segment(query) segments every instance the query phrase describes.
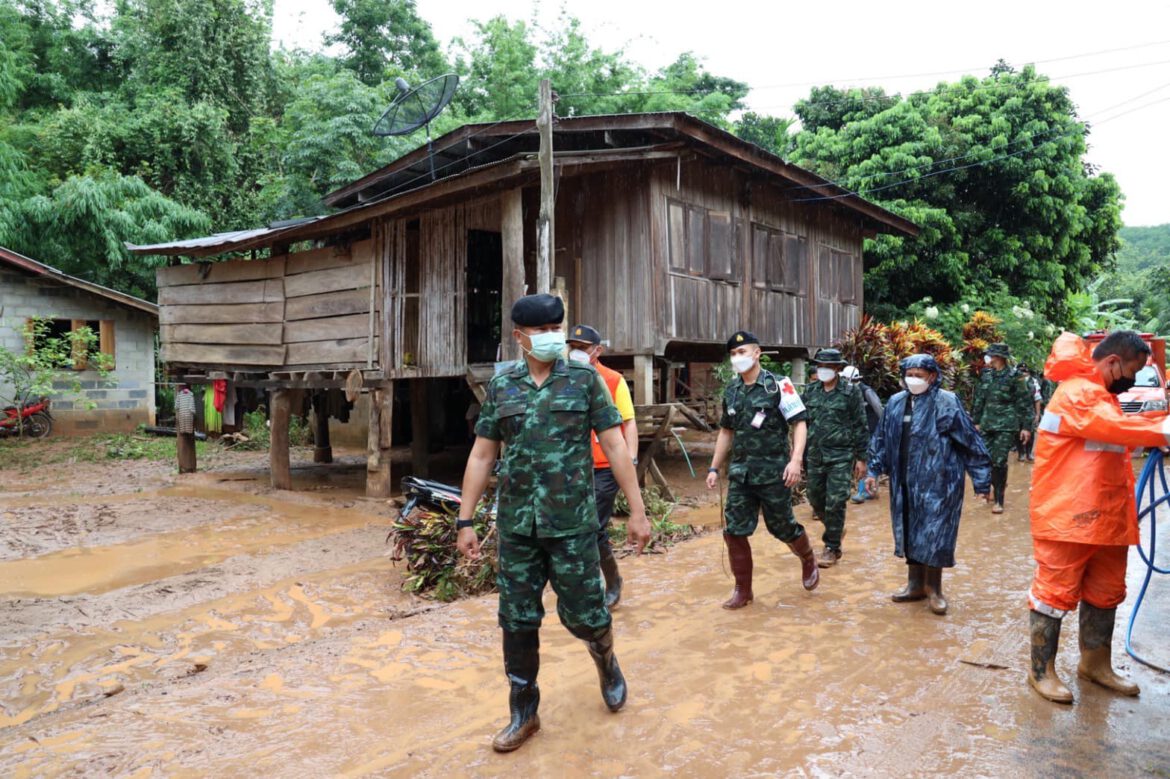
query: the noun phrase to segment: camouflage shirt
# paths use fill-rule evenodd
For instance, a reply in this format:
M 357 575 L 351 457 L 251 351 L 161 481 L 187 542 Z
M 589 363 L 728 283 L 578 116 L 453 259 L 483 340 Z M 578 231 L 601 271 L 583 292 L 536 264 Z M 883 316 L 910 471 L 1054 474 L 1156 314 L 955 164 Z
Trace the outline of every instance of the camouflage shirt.
M 806 420 L 806 412 L 795 387 L 787 377 L 778 378 L 766 370 L 761 370 L 756 382 L 750 386 L 745 385 L 741 377 L 736 377 L 725 390 L 720 427 L 734 432 L 728 476 L 732 481 L 748 484 L 769 484 L 781 481 L 784 468 L 790 459 L 789 424 Z
M 983 371 L 975 391 L 972 418 L 982 431 L 997 432 L 1031 430 L 1034 416 L 1033 393 L 1025 378 L 1013 368 L 1006 368 L 998 371 L 988 368 Z
M 621 418 L 601 377 L 592 366 L 558 360 L 545 382 L 539 388 L 530 377 L 526 361 L 522 360 L 490 380 L 475 429 L 476 435 L 505 443 L 499 476 L 497 526 L 501 532 L 540 537 L 560 537 L 598 531 L 599 526 L 594 500 L 592 442 L 591 432 L 604 430 L 621 424 Z
M 801 394 L 808 416 L 808 460 L 816 462 L 832 463 L 846 461 L 865 461 L 869 435 L 868 422 L 860 389 L 840 380 L 832 392 L 826 392 L 822 383 L 818 381 L 811 382 Z

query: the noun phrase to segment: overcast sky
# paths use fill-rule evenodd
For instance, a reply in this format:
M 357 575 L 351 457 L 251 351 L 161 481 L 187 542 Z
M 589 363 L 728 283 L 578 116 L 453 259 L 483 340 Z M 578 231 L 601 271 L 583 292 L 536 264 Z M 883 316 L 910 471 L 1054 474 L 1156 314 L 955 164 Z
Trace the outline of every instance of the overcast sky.
M 531 0 L 417 0 L 417 8 L 445 47 L 454 36 L 470 34 L 469 19 L 486 19 L 499 14 L 548 26 L 555 24 L 562 6 L 581 20 L 590 42 L 607 50 L 621 49 L 648 70 L 657 70 L 688 50 L 701 56 L 712 73 L 741 80 L 753 87 L 747 101 L 752 109 L 785 117 L 813 83 L 846 86 L 880 85 L 902 93 L 923 89 L 966 73 L 983 76 L 1000 57 L 1017 66 L 1032 62 L 1057 83 L 1067 86 L 1081 116 L 1092 124 L 1088 160 L 1117 176 L 1126 198 L 1123 219 L 1128 226 L 1170 223 L 1170 199 L 1165 192 L 1170 176 L 1170 2 L 997 0 L 964 3 L 897 0 L 840 0 L 830 3 L 744 1 L 656 3 L 633 0 L 576 0 L 563 3 Z M 328 0 L 275 0 L 274 36 L 288 47 L 320 48 L 321 33 L 337 24 Z

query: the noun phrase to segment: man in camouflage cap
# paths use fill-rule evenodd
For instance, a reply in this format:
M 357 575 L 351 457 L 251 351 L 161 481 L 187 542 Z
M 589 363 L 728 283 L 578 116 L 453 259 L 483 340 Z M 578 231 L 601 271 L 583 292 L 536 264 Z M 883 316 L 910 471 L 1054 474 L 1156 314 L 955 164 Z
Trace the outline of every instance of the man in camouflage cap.
M 626 703 L 626 684 L 613 652 L 610 610 L 606 609 L 597 542 L 598 518 L 594 501 L 591 440 L 594 430 L 631 507 L 627 535 L 640 554 L 649 538 L 649 528 L 634 468 L 620 431 L 621 419 L 599 374 L 590 365 L 564 361 L 563 303 L 549 294 L 524 296 L 512 307 L 513 335 L 525 356 L 490 381 L 476 428 L 476 438 L 464 475 L 457 544 L 460 551 L 472 560 L 480 557 L 479 542 L 471 521 L 503 443 L 506 447 L 499 475 L 497 528 L 499 553 L 499 623 L 503 631 L 504 666 L 510 685 L 510 723 L 494 737 L 493 748 L 501 753 L 517 749 L 540 728 L 538 709 L 539 629 L 544 613 L 541 594 L 549 581 L 558 595 L 557 611 L 567 630 L 585 641 L 598 669 L 604 703 L 614 712 Z
M 725 389 L 720 428 L 707 478 L 707 488 L 716 489 L 720 467 L 730 454 L 724 537 L 735 582 L 732 596 L 722 606 L 728 609 L 739 609 L 752 602 L 753 562 L 749 538 L 757 527 L 761 508 L 768 532 L 785 543 L 802 561 L 802 585 L 809 591 L 818 585 L 819 575 L 813 550 L 803 527 L 794 520 L 790 489 L 800 480 L 806 435 L 805 410 L 796 389 L 788 377 L 778 377 L 760 367 L 761 349 L 757 337 L 746 331 L 738 331 L 726 343 L 732 367 L 738 375 Z M 790 427 L 793 434 L 794 445 L 789 444 Z
M 847 364 L 838 349 L 821 349 L 815 355 L 813 361 L 817 367 L 817 379 L 807 385 L 801 396 L 808 415 L 808 443 L 806 456 L 807 496 L 813 511 L 825 523 L 824 548 L 818 560 L 818 566 L 824 568 L 833 566 L 842 556 L 841 545 L 844 535 L 846 504 L 855 481 L 866 474 L 866 451 L 868 443 L 868 424 L 860 388 L 840 380 L 840 371 Z
M 1008 362 L 1011 356 L 1008 344 L 996 343 L 988 348 L 985 357 L 985 366 L 975 390 L 972 417 L 977 429 L 983 437 L 992 461 L 993 513 L 1003 514 L 1008 471 L 1008 456 L 1018 440 L 1026 443 L 1031 439 L 1034 411 L 1031 390 L 1026 381 Z

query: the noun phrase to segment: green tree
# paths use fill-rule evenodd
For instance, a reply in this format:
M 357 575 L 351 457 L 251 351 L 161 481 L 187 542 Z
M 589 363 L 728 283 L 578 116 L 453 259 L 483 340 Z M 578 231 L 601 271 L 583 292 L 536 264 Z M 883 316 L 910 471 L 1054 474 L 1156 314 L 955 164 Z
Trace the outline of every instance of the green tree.
M 0 235 L 0 243 L 79 277 L 149 299 L 155 296 L 154 268 L 162 264 L 165 258 L 133 258 L 124 246 L 126 242 L 146 244 L 205 234 L 212 224 L 204 214 L 175 202 L 148 187 L 141 179 L 101 170 L 93 175 L 70 177 L 47 195 L 36 195 L 17 205 L 15 224 L 8 226 L 8 232 Z
M 1067 321 L 1066 297 L 1089 282 L 1116 251 L 1120 214 L 1120 189 L 1111 175 L 1089 172 L 1083 161 L 1087 132 L 1064 88 L 1054 86 L 1029 66 L 1018 73 L 1002 69 L 983 80 L 969 77 L 905 99 L 899 98 L 882 110 L 867 114 L 880 99 L 835 107 L 850 108 L 843 120 L 819 117 L 816 129 L 799 134 L 795 160 L 917 222 L 924 230 L 914 240 L 885 236 L 867 244 L 865 257 L 867 306 L 879 316 L 893 319 L 901 309 L 928 295 L 944 304 L 1002 283 L 1012 295 L 1031 301 L 1056 322 Z M 805 200 L 815 201 L 820 195 L 811 191 Z M 803 119 L 809 106 L 797 106 Z
M 418 16 L 414 0 L 331 0 L 332 7 L 341 19 L 339 30 L 325 36 L 326 44 L 343 44 L 347 53 L 339 60 L 343 66 L 353 71 L 362 82 L 369 86 L 377 86 L 391 74 L 413 74 L 424 78 L 439 75 L 448 67 L 428 22 Z
M 535 116 L 539 74 L 537 63 L 537 46 L 531 39 L 530 29 L 523 21 L 511 22 L 504 16 L 497 16 L 485 21 L 473 21 L 474 33 L 470 40 L 457 39 L 452 43 L 456 51 L 454 65 L 463 80 L 454 100 L 466 116 L 480 121 L 501 120 Z
M 737 136 L 779 156 L 786 157 L 795 149 L 795 137 L 790 132 L 796 120 L 790 118 L 783 118 L 746 111 L 734 125 L 733 131 Z
M 749 90 L 748 84 L 729 78 L 715 75 L 706 70 L 701 61 L 694 53 L 688 52 L 680 55 L 674 62 L 662 69 L 650 79 L 647 87 L 648 97 L 641 109 L 647 111 L 684 111 L 725 129 L 732 129 L 728 115 L 745 107 L 744 100 Z

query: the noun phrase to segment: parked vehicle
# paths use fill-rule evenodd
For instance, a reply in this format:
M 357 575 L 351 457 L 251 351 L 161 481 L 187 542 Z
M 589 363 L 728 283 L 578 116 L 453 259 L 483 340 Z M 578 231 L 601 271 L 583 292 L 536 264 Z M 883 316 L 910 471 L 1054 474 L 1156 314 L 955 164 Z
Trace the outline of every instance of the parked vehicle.
M 37 439 L 47 437 L 52 431 L 52 419 L 50 411 L 50 399 L 43 397 L 33 402 L 26 402 L 19 406 L 8 406 L 3 411 L 3 415 L 0 419 L 0 437 L 15 436 L 21 436 Z

